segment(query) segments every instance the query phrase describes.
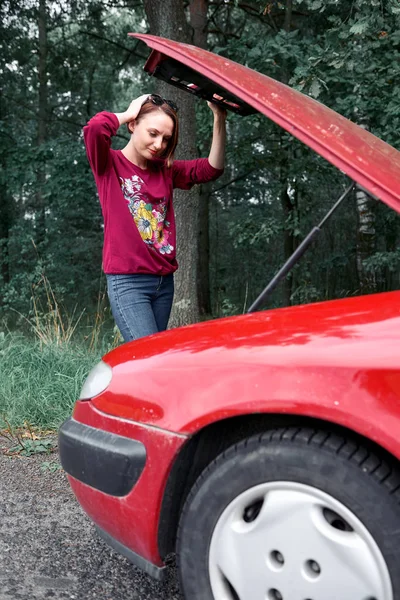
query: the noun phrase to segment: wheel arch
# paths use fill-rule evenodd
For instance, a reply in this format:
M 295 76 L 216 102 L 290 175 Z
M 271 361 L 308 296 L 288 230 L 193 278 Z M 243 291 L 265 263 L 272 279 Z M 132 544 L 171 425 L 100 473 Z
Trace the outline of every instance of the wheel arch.
M 160 556 L 164 560 L 167 555 L 175 551 L 176 536 L 180 514 L 187 496 L 193 484 L 202 471 L 221 453 L 232 445 L 252 435 L 265 432 L 269 429 L 283 427 L 313 428 L 317 430 L 328 430 L 333 433 L 347 437 L 370 449 L 390 463 L 399 463 L 398 459 L 380 445 L 366 437 L 350 429 L 332 422 L 305 416 L 286 414 L 257 413 L 237 416 L 217 421 L 206 426 L 194 434 L 183 446 L 176 457 L 168 478 L 164 491 L 158 526 L 158 544 Z

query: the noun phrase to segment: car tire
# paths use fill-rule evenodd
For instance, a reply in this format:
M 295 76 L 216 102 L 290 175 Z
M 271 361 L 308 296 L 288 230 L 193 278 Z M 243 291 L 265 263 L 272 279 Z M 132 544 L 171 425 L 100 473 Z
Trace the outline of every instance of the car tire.
M 244 440 L 219 455 L 201 474 L 191 489 L 182 511 L 177 536 L 177 559 L 181 588 L 187 600 L 350 600 L 395 600 L 400 598 L 400 572 L 399 566 L 400 544 L 400 480 L 396 462 L 381 457 L 377 452 L 358 442 L 327 431 L 302 428 L 284 428 L 272 430 Z

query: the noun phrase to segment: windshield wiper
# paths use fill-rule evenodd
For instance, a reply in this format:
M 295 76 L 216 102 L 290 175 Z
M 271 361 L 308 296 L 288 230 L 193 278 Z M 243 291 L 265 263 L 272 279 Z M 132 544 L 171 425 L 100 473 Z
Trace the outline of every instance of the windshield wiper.
M 265 301 L 266 299 L 299 260 L 320 232 L 322 227 L 352 190 L 356 184 L 353 182 L 345 191 L 321 221 L 318 226 L 314 227 L 285 263 L 279 271 L 273 278 L 263 291 L 253 303 L 248 310 L 247 313 L 255 312 Z

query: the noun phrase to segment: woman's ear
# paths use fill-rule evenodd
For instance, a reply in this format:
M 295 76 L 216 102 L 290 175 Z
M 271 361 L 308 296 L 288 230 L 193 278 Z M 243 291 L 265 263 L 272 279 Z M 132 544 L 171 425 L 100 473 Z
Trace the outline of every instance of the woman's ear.
M 133 120 L 129 122 L 128 121 L 127 126 L 129 133 L 133 133 L 135 126 L 135 120 Z

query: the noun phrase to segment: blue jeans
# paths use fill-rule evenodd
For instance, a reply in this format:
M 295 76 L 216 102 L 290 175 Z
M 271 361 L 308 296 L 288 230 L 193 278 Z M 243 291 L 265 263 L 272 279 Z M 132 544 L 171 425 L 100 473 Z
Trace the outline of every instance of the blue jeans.
M 147 274 L 107 274 L 107 290 L 113 316 L 125 342 L 166 330 L 172 306 L 174 291 L 174 283 L 173 274 L 162 276 Z

